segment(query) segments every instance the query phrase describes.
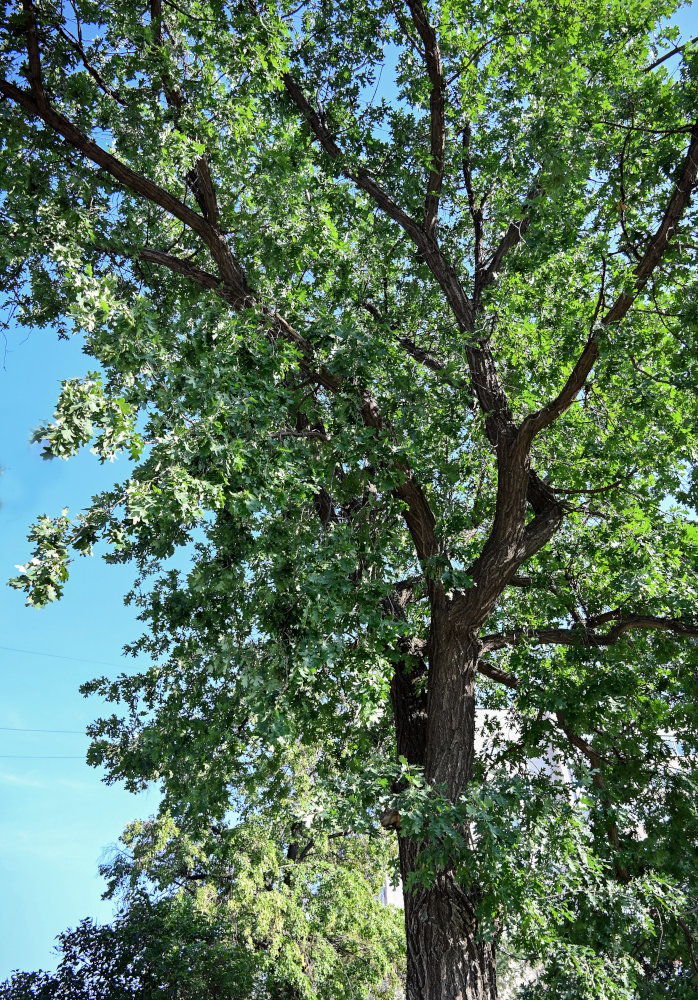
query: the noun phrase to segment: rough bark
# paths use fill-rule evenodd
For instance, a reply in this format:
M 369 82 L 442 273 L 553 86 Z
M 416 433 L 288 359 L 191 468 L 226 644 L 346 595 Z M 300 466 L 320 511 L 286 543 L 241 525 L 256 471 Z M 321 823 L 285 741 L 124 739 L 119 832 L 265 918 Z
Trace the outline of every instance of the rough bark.
M 407 949 L 407 1000 L 497 1000 L 494 944 L 481 940 L 476 912 L 478 897 L 477 890 L 466 891 L 458 885 L 451 871 L 440 874 L 430 889 L 419 887 L 405 893 L 405 918 Z M 414 871 L 418 847 L 413 840 L 403 837 L 399 840 L 401 872 Z
M 429 782 L 445 785 L 450 796 L 457 799 L 472 776 L 474 740 L 474 683 L 478 657 L 477 640 L 453 627 L 445 616 L 433 622 L 429 669 L 429 698 L 415 692 L 415 681 L 428 668 L 417 657 L 397 664 L 391 690 L 396 726 L 398 752 L 411 764 L 423 766 Z M 482 940 L 476 912 L 480 889 L 476 886 L 461 887 L 451 870 L 441 872 L 429 888 L 418 886 L 404 892 L 407 957 L 407 1000 L 496 1000 L 495 944 Z M 401 877 L 406 888 L 410 874 L 418 868 L 419 842 L 398 832 Z

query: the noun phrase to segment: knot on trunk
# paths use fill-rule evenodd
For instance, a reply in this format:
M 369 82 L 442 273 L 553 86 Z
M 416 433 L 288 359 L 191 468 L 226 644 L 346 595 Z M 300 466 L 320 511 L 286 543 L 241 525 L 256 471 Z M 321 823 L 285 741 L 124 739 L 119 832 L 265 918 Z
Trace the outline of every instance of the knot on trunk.
M 387 808 L 381 813 L 380 820 L 382 827 L 386 829 L 391 829 L 400 830 L 401 826 L 401 817 L 399 811 L 393 808 Z

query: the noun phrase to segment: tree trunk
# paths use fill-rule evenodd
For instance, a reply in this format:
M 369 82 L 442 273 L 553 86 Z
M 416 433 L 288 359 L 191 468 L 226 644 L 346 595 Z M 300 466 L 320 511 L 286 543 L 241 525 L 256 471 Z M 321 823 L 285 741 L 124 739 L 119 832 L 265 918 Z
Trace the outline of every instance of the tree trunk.
M 497 1000 L 495 961 L 495 945 L 480 939 L 476 915 L 477 893 L 471 890 L 467 892 L 457 885 L 451 873 L 447 872 L 438 876 L 434 885 L 428 889 L 418 887 L 404 894 L 407 950 L 406 1000 Z M 400 857 L 403 880 L 414 867 L 417 848 L 408 838 L 400 838 Z
M 418 658 L 397 665 L 391 688 L 396 728 L 398 754 L 403 755 L 410 763 L 424 767 L 426 780 L 445 789 L 454 802 L 459 798 L 472 776 L 475 728 L 474 687 L 478 656 L 477 639 L 465 632 L 452 629 L 447 618 L 432 621 L 428 697 L 415 694 L 414 682 L 427 668 Z M 404 890 L 407 951 L 407 1000 L 497 1000 L 494 944 L 481 941 L 476 913 L 479 888 L 458 886 L 451 871 L 440 872 L 431 888 L 416 887 L 407 891 L 408 876 L 416 869 L 419 844 L 409 837 L 399 836 L 400 867 Z

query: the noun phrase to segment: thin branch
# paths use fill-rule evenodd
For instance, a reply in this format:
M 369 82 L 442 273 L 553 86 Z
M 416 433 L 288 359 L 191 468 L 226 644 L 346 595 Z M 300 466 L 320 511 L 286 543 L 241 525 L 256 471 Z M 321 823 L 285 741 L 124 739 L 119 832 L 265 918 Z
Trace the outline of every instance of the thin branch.
M 490 262 L 482 273 L 477 284 L 476 299 L 479 295 L 479 292 L 488 286 L 495 278 L 507 253 L 521 242 L 530 225 L 531 219 L 527 211 L 528 206 L 542 193 L 538 177 L 529 188 L 521 208 L 522 218 L 518 221 L 512 221 L 493 254 Z
M 677 916 L 677 922 L 683 933 L 686 939 L 689 952 L 690 962 L 695 973 L 698 973 L 698 960 L 695 953 L 692 934 L 688 925 L 684 918 L 680 916 Z
M 470 153 L 470 147 L 472 135 L 471 122 L 467 119 L 463 129 L 462 142 L 462 169 L 467 196 L 469 209 L 474 229 L 474 251 L 476 278 L 476 282 L 480 280 L 480 274 L 483 262 L 483 213 L 482 206 L 477 206 L 472 181 L 472 175 Z
M 628 245 L 633 255 L 637 261 L 641 260 L 641 255 L 627 232 L 625 213 L 627 207 L 625 185 L 625 158 L 628 145 L 632 136 L 632 130 L 627 130 L 621 149 L 619 160 L 619 183 L 620 193 L 619 214 L 622 231 Z
M 441 373 L 448 366 L 442 361 L 430 352 L 416 345 L 409 337 L 399 337 L 396 342 L 415 360 L 436 373 Z M 368 301 L 363 301 L 361 305 L 378 323 L 394 332 L 393 327 L 389 326 L 377 308 Z M 444 380 L 448 384 L 453 385 L 452 381 L 448 378 Z
M 422 227 L 397 204 L 366 170 L 352 168 L 343 162 L 343 154 L 326 122 L 324 114 L 318 112 L 310 103 L 291 75 L 286 73 L 283 78 L 286 89 L 322 147 L 331 160 L 340 162 L 342 173 L 370 196 L 383 211 L 403 228 L 418 246 L 426 246 L 426 234 Z
M 236 297 L 229 301 L 227 294 L 227 290 L 221 278 L 200 268 L 188 261 L 171 254 L 148 248 L 144 248 L 138 252 L 138 258 L 143 261 L 166 267 L 173 272 L 181 275 L 194 282 L 203 288 L 214 291 L 218 295 L 236 305 L 243 305 L 246 300 Z M 104 252 L 106 248 L 97 248 Z
M 328 442 L 332 440 L 331 436 L 321 431 L 310 429 L 305 430 L 287 430 L 269 433 L 269 439 L 282 439 L 286 438 L 307 439 Z
M 605 486 L 596 488 L 574 489 L 555 488 L 551 487 L 552 492 L 558 495 L 583 495 L 588 496 L 602 494 L 618 488 L 634 476 L 638 469 L 633 469 L 628 475 L 624 476 Z
M 53 29 L 77 52 L 85 69 L 94 80 L 99 89 L 122 107 L 128 107 L 128 101 L 106 82 L 101 75 L 89 61 L 83 46 L 81 39 L 76 39 L 63 29 L 61 23 L 53 22 Z
M 474 316 L 472 303 L 466 294 L 459 277 L 442 252 L 432 232 L 428 232 L 395 202 L 393 198 L 379 185 L 368 171 L 360 168 L 353 168 L 344 161 L 344 155 L 327 123 L 324 115 L 313 107 L 291 75 L 286 73 L 283 78 L 286 89 L 323 149 L 330 158 L 339 164 L 342 174 L 368 195 L 386 215 L 398 224 L 412 240 L 445 294 L 459 324 L 464 331 L 472 332 Z M 488 413 L 494 407 L 485 405 L 485 409 Z
M 643 72 L 649 72 L 674 56 L 682 52 L 687 46 L 698 42 L 698 35 L 688 41 L 676 47 L 665 54 L 643 69 Z

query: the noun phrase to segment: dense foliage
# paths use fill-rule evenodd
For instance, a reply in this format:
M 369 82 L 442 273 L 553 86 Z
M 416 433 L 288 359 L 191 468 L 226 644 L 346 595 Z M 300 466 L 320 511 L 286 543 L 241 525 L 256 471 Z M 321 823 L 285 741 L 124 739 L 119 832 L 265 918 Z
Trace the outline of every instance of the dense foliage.
M 0 989 L 3 1000 L 170 1000 L 213 998 L 220 1000 L 283 1000 L 393 997 L 401 980 L 404 954 L 400 913 L 380 903 L 381 874 L 387 863 L 385 848 L 356 838 L 312 839 L 296 828 L 291 835 L 299 839 L 285 843 L 273 837 L 291 833 L 259 820 L 210 830 L 207 837 L 196 843 L 179 831 L 168 816 L 131 824 L 109 863 L 101 867 L 108 884 L 107 895 L 118 900 L 118 913 L 112 924 L 99 926 L 89 919 L 58 937 L 59 964 L 56 973 L 16 973 Z
M 322 839 L 344 830 L 380 840 L 395 826 L 407 896 L 408 998 L 495 998 L 494 951 L 509 949 L 537 972 L 536 997 L 684 997 L 695 986 L 698 921 L 698 702 L 696 584 L 696 211 L 691 201 L 698 171 L 698 51 L 663 25 L 677 4 L 644 0 L 244 3 L 204 0 L 107 3 L 5 2 L 0 32 L 2 281 L 13 322 L 80 334 L 95 371 L 64 384 L 53 418 L 35 432 L 48 457 L 67 458 L 89 444 L 101 462 L 126 452 L 128 475 L 79 514 L 49 512 L 31 529 L 32 556 L 13 582 L 37 606 L 61 596 L 71 557 L 101 547 L 110 561 L 133 561 L 139 575 L 132 595 L 146 628 L 131 649 L 153 657 L 149 671 L 86 685 L 124 710 L 94 725 L 90 759 L 133 788 L 160 781 L 165 812 L 196 842 L 234 806 L 251 817 L 262 808 Z M 476 740 L 475 706 L 507 711 L 480 723 Z

